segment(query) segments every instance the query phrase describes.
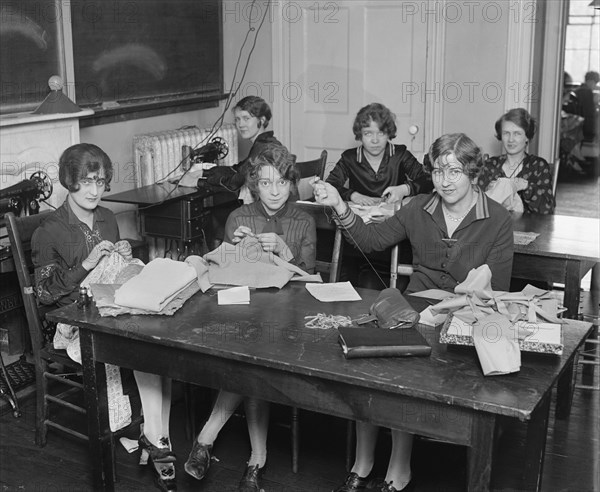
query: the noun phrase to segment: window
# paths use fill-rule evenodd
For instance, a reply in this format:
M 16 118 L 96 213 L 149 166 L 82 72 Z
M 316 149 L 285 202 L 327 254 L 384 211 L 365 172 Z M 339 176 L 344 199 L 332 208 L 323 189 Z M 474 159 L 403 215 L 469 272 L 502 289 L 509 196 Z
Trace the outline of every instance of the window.
M 565 71 L 569 73 L 576 86 L 583 82 L 585 73 L 592 70 L 599 71 L 600 57 L 599 39 L 600 11 L 589 5 L 591 0 L 570 0 L 569 13 L 566 36 L 565 57 Z

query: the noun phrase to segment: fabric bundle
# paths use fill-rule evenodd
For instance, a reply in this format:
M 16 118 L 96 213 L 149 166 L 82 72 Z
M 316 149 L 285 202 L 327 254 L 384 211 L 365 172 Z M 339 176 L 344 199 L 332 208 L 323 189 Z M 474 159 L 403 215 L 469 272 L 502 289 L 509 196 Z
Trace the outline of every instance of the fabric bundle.
M 197 281 L 196 270 L 187 263 L 165 258 L 156 258 L 147 264 L 140 273 L 129 280 L 116 290 L 114 298 L 116 305 L 155 312 L 159 312 L 182 291 L 193 283 Z

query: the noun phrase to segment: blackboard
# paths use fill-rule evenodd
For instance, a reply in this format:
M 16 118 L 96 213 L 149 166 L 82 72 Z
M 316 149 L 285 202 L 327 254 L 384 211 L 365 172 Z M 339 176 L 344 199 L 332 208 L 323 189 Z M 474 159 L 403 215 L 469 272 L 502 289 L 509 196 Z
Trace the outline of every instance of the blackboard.
M 33 0 L 1 1 L 0 8 L 0 75 L 1 94 L 0 109 L 3 114 L 35 109 L 49 93 L 48 80 L 52 75 L 64 75 L 64 63 L 61 59 L 62 43 L 58 28 L 61 16 L 55 0 Z
M 70 2 L 71 8 L 76 101 L 81 107 L 106 108 L 169 100 L 212 96 L 223 93 L 222 30 L 221 0 L 120 0 L 107 2 L 85 1 Z

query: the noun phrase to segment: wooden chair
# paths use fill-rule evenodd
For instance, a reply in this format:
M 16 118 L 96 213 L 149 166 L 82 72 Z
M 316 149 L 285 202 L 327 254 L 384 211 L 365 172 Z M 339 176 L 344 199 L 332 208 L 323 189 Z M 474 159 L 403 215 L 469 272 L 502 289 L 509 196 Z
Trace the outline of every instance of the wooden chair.
M 54 350 L 51 337 L 43 335 L 49 333 L 49 324 L 45 319 L 45 314 L 56 307 L 38 305 L 35 293 L 35 285 L 32 272 L 31 251 L 30 243 L 33 233 L 46 217 L 45 213 L 17 218 L 11 211 L 4 216 L 26 315 L 31 342 L 36 375 L 36 444 L 42 447 L 46 444 L 48 427 L 84 441 L 89 441 L 88 436 L 69 426 L 68 422 L 76 416 L 69 412 L 69 417 L 63 415 L 62 421 L 54 420 L 49 407 L 66 409 L 80 415 L 86 415 L 86 409 L 73 402 L 81 398 L 86 405 L 81 379 L 82 366 L 70 358 L 65 350 Z M 142 422 L 139 417 L 134 423 Z
M 390 268 L 390 287 L 395 288 L 397 284 L 398 275 L 406 276 L 410 276 L 414 271 L 412 264 L 398 264 L 399 244 L 396 244 L 392 249 L 391 255 Z
M 558 157 L 555 162 L 549 164 L 551 173 L 552 175 L 552 193 L 555 199 L 556 199 L 556 193 L 558 177 L 559 174 L 560 160 Z

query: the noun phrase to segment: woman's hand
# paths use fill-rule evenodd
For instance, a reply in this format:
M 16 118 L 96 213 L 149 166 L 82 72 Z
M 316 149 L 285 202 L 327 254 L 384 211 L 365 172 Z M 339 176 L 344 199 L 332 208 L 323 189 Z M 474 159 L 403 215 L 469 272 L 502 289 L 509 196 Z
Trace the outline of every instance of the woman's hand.
M 245 237 L 249 236 L 250 237 L 255 237 L 255 235 L 249 227 L 245 226 L 241 225 L 243 226 L 240 226 L 234 231 L 232 241 L 233 244 L 236 244 L 242 241 Z
M 89 255 L 82 263 L 83 268 L 87 271 L 89 271 L 96 267 L 99 262 L 103 257 L 108 255 L 114 251 L 115 246 L 111 241 L 104 240 L 95 246 L 92 250 Z
M 263 233 L 256 235 L 256 236 L 264 251 L 274 253 L 278 255 L 285 249 L 288 248 L 286 244 L 280 236 L 273 232 Z
M 317 178 L 311 183 L 316 202 L 322 205 L 330 206 L 340 215 L 346 212 L 347 206 L 339 194 L 336 188 L 330 184 Z
M 368 206 L 372 206 L 377 205 L 381 202 L 381 198 L 376 197 L 372 197 L 364 195 L 358 192 L 353 192 L 351 196 L 351 201 L 357 205 Z
M 120 254 L 124 259 L 128 260 L 132 259 L 132 249 L 130 243 L 126 240 L 121 240 L 114 244 L 114 252 L 116 252 Z
M 390 186 L 385 189 L 381 197 L 388 203 L 401 203 L 405 197 L 410 195 L 410 187 L 405 184 L 395 186 Z

